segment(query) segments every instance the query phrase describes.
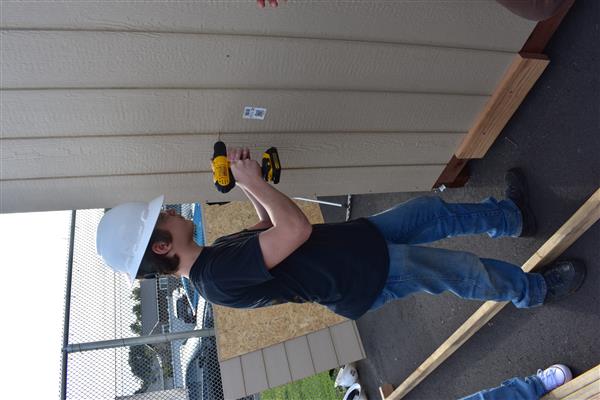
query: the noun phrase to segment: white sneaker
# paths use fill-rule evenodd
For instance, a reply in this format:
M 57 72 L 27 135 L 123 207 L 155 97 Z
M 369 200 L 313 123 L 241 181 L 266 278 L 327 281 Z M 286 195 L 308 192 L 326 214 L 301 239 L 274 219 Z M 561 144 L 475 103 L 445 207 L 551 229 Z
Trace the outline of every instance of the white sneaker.
M 546 391 L 549 392 L 562 385 L 572 379 L 572 374 L 569 368 L 562 364 L 555 364 L 542 371 L 540 368 L 537 373 L 537 377 L 541 380 Z

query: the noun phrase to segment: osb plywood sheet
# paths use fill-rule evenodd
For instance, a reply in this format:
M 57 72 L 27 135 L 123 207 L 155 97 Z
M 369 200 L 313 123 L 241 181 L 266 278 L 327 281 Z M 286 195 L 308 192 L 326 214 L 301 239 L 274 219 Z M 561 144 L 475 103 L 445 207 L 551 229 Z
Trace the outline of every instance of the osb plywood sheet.
M 219 205 L 216 204 L 203 206 L 203 212 L 205 236 L 206 243 L 210 244 L 220 237 L 240 231 L 249 227 L 259 222 L 258 217 L 252 204 L 248 201 L 232 201 L 227 204 Z M 323 223 L 324 221 L 318 204 L 304 201 L 296 201 L 296 203 L 302 210 L 312 224 Z
M 331 312 L 327 309 L 317 304 L 284 304 L 260 309 L 250 309 L 246 310 L 215 306 L 215 321 L 217 332 L 217 342 L 220 361 L 232 358 L 328 327 L 344 321 L 345 319 Z M 204 205 L 203 212 L 205 235 L 207 244 L 212 243 L 217 237 L 237 232 L 258 222 L 256 212 L 250 202 L 235 201 L 224 205 Z M 323 218 L 318 204 L 300 201 L 296 202 L 307 216 L 311 223 L 323 223 Z
M 217 333 L 217 341 L 219 360 L 222 361 L 314 332 L 343 322 L 344 318 L 333 313 L 321 305 L 310 303 L 305 304 L 285 304 L 259 309 L 237 309 L 215 306 L 215 313 Z

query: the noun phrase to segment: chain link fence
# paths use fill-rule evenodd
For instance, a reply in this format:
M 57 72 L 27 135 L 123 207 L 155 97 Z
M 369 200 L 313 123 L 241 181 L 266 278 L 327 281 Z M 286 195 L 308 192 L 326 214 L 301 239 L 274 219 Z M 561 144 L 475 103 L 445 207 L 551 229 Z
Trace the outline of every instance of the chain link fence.
M 191 284 L 173 277 L 167 277 L 138 281 L 131 288 L 125 275 L 116 274 L 102 263 L 95 250 L 96 228 L 105 210 L 80 210 L 75 213 L 70 278 L 70 289 L 66 299 L 68 311 L 65 338 L 69 352 L 65 354 L 66 374 L 64 369 L 62 397 L 66 399 L 216 399 L 223 399 L 215 336 L 193 337 L 148 344 L 144 337 L 213 328 L 212 308 L 199 297 Z M 190 219 L 194 219 L 194 204 L 169 206 Z M 114 343 L 115 339 L 137 338 L 141 338 L 137 343 L 125 346 Z M 200 241 L 202 229 L 197 229 Z
M 124 275 L 115 273 L 107 267 L 96 253 L 96 229 L 105 210 L 79 210 L 73 213 L 73 220 L 66 302 L 61 399 L 224 400 L 217 351 L 212 307 L 201 298 L 189 280 L 170 277 L 160 277 L 156 279 L 136 280 L 132 288 Z M 341 399 L 344 395 L 333 389 L 333 371 L 264 393 L 264 399 Z M 196 239 L 201 245 L 203 241 L 199 204 L 185 204 L 169 206 L 197 223 Z M 259 400 L 262 395 L 253 395 L 243 400 Z

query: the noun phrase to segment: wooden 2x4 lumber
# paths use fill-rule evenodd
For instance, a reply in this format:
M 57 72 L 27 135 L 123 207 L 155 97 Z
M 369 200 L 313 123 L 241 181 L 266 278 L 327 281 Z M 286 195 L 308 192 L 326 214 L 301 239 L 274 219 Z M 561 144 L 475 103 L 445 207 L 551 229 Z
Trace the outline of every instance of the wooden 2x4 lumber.
M 546 56 L 539 54 L 520 53 L 515 59 L 492 96 L 478 116 L 476 121 L 467 134 L 432 188 L 437 188 L 443 185 L 447 187 L 461 187 L 469 180 L 469 174 L 465 167 L 470 159 L 483 157 L 501 132 L 541 74 L 549 62 Z
M 464 186 L 470 177 L 469 170 L 467 167 L 468 159 L 458 159 L 454 154 L 440 175 L 432 188 L 435 189 L 443 185 L 447 187 L 460 187 Z
M 384 383 L 383 385 L 379 387 L 379 393 L 382 400 L 384 400 L 389 396 L 391 395 L 394 389 L 392 385 L 388 383 Z
M 576 0 L 565 0 L 561 5 L 554 15 L 554 16 L 548 19 L 538 22 L 526 42 L 522 47 L 521 52 L 530 53 L 539 53 L 543 52 L 547 44 L 548 43 L 566 15 L 571 8 L 575 1 Z
M 599 364 L 586 372 L 552 391 L 543 397 L 542 400 L 557 400 L 571 397 L 568 397 L 577 393 L 581 394 L 579 391 L 587 388 L 592 389 L 595 387 L 595 393 L 591 394 L 596 394 L 600 393 L 600 364 Z
M 488 301 L 481 307 L 460 327 L 393 392 L 386 400 L 398 400 L 402 398 L 415 387 L 441 364 L 502 309 L 508 303 Z M 522 267 L 525 272 L 529 272 L 538 266 L 544 265 L 552 261 L 572 244 L 591 226 L 600 218 L 600 187 L 595 192 L 556 233 L 549 238 L 529 259 Z
M 486 153 L 524 99 L 527 94 L 544 71 L 549 62 L 548 58 L 541 54 L 521 53 L 516 56 L 496 90 L 483 109 L 455 154 L 456 158 L 463 159 L 482 158 Z
M 553 17 L 543 21 L 538 22 L 526 42 L 520 50 L 521 53 L 531 53 L 538 54 L 543 52 L 547 44 L 575 1 L 576 0 L 566 0 Z M 463 171 L 469 159 L 459 159 L 454 155 L 432 188 L 437 188 L 443 184 L 448 187 L 461 187 L 469 180 L 468 171 Z
M 596 381 L 581 388 L 572 394 L 564 398 L 564 400 L 592 400 L 597 399 L 600 391 L 599 384 L 600 386 L 600 382 Z

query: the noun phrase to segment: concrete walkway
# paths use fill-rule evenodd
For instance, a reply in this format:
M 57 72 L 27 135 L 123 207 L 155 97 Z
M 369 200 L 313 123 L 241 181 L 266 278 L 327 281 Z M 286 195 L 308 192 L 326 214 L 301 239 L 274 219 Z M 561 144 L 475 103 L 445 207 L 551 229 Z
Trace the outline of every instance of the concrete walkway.
M 522 167 L 529 178 L 534 211 L 538 219 L 539 230 L 535 238 L 526 239 L 475 237 L 444 240 L 434 246 L 470 251 L 481 256 L 503 259 L 520 265 L 556 231 L 600 185 L 600 2 L 593 0 L 577 0 L 545 51 L 552 60 L 548 68 L 484 159 L 471 162 L 472 177 L 465 188 L 447 190 L 440 195 L 448 201 L 477 202 L 488 196 L 503 197 L 503 171 L 514 166 Z M 530 310 L 518 310 L 509 305 L 405 398 L 410 399 L 454 399 L 488 387 L 497 386 L 501 381 L 517 375 L 525 376 L 556 362 L 566 363 L 578 374 L 600 363 L 600 224 L 596 224 L 563 254 L 563 258 L 579 258 L 588 265 L 588 278 L 582 289 L 570 298 L 558 304 Z M 360 377 L 370 399 L 378 399 L 377 387 L 385 381 L 397 386 L 479 307 L 480 303 L 458 299 L 448 294 L 433 296 L 423 294 L 399 301 L 362 317 L 357 323 L 369 358 L 359 363 Z M 370 215 L 419 194 L 354 195 L 352 218 Z M 341 221 L 346 216 L 342 210 L 331 207 L 322 207 L 326 221 Z M 329 201 L 345 202 L 345 197 L 326 197 Z

